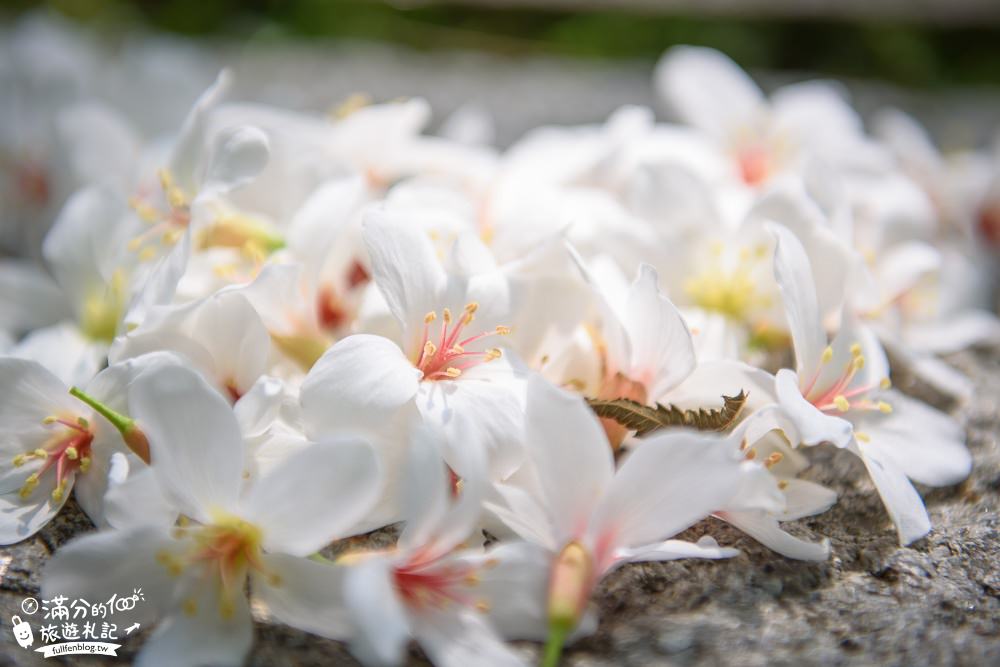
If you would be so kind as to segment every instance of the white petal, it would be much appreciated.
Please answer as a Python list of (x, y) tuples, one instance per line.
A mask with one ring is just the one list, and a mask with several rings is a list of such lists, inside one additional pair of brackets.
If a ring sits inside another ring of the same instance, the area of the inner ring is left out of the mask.
[(684, 122), (699, 128), (722, 140), (727, 139), (741, 127), (752, 122), (765, 105), (761, 91), (740, 67), (720, 52), (707, 48), (683, 46), (670, 49), (657, 64), (654, 81), (658, 93)]
[(0, 329), (19, 334), (29, 330), (47, 326), (55, 323), (71, 314), (70, 308), (63, 293), (49, 275), (33, 262), (26, 260), (3, 259), (0, 263)]
[(617, 551), (617, 556), (624, 562), (664, 561), (691, 558), (718, 559), (731, 558), (739, 555), (740, 551), (734, 548), (720, 547), (714, 539), (709, 536), (704, 536), (695, 543), (682, 540), (669, 540), (633, 548), (624, 548)]
[(480, 582), (475, 589), (475, 593), (489, 604), (488, 616), (492, 624), (504, 638), (544, 641), (548, 634), (547, 611), (547, 591), (554, 554), (546, 548), (526, 542), (512, 542), (501, 544), (471, 561), (482, 563), (489, 560), (490, 566), (479, 571)]
[(240, 187), (252, 181), (266, 166), (270, 155), (267, 135), (257, 127), (246, 125), (226, 129), (216, 139), (213, 154), (207, 168), (203, 190), (216, 194), (222, 194)]
[(647, 544), (670, 537), (717, 510), (723, 509), (742, 484), (743, 475), (755, 472), (745, 466), (736, 441), (716, 435), (693, 432), (680, 432), (653, 436), (643, 442), (622, 464), (595, 513), (591, 526), (591, 535), (600, 542), (611, 537), (614, 546), (626, 547)]
[(234, 608), (231, 616), (223, 616), (220, 612), (220, 582), (216, 576), (208, 582), (193, 586), (190, 599), (195, 604), (195, 614), (178, 610), (159, 623), (155, 632), (146, 642), (135, 661), (136, 667), (172, 667), (178, 665), (211, 665), (221, 667), (237, 667), (245, 662), (253, 641), (253, 624), (247, 599), (240, 589), (233, 598)]
[[(41, 430), (43, 419), (51, 414), (65, 411), (71, 413), (75, 409), (83, 413), (82, 404), (78, 404), (68, 395), (68, 387), (50, 372), (37, 362), (9, 357), (0, 357), (0, 395), (4, 396), (0, 404), (0, 433), (9, 434)], [(4, 445), (8, 444), (6, 434)]]
[(152, 466), (167, 497), (176, 504), (179, 511), (205, 523), (213, 510), (231, 511), (236, 503), (242, 479), (244, 447), (239, 427), (228, 403), (195, 372), (179, 366), (164, 366), (152, 369), (138, 378), (133, 384), (129, 402), (131, 418), (135, 419), (149, 441)]
[[(160, 526), (167, 528), (175, 524), (178, 514), (177, 510), (165, 497), (157, 476), (151, 468), (134, 459), (132, 463), (138, 468), (135, 472), (126, 471), (127, 477), (120, 480), (111, 480), (104, 498), (104, 517), (108, 524), (117, 529), (144, 526)], [(114, 456), (125, 460), (125, 455), (119, 453)], [(112, 461), (112, 475), (114, 475), (114, 461)]]
[(56, 516), (66, 501), (73, 486), (71, 481), (68, 486), (61, 502), (56, 502), (51, 499), (51, 494), (55, 487), (54, 474), (50, 472), (41, 478), (38, 486), (27, 500), (19, 497), (19, 488), (0, 494), (0, 545), (4, 546), (17, 543), (35, 534)]
[(418, 227), (402, 224), (383, 211), (373, 210), (365, 216), (364, 239), (370, 256), (374, 279), (394, 315), (404, 330), (406, 351), (415, 353), (423, 331), (425, 314), (441, 307), (440, 301), (446, 285), (446, 277), (429, 238)]
[(786, 510), (777, 516), (778, 520), (787, 521), (815, 515), (824, 512), (835, 504), (837, 497), (837, 492), (818, 484), (805, 480), (791, 478), (782, 480), (783, 484), (783, 491), (786, 498)]
[(96, 343), (84, 336), (77, 326), (69, 322), (64, 322), (56, 325), (34, 330), (11, 348), (10, 354), (19, 358), (36, 361), (43, 365), (67, 385), (85, 385), (95, 376), (104, 363), (107, 352), (107, 345), (103, 343)]
[(347, 439), (318, 444), (299, 450), (252, 486), (242, 504), (243, 516), (263, 529), (264, 550), (299, 556), (312, 554), (345, 532), (364, 517), (380, 494), (382, 481), (377, 460), (371, 446), (364, 441)]
[(774, 255), (774, 272), (782, 297), (795, 351), (797, 371), (801, 374), (811, 376), (820, 366), (822, 354), (827, 341), (822, 325), (811, 264), (800, 241), (784, 227), (779, 225), (767, 225), (776, 240)]
[(650, 397), (659, 397), (674, 387), (690, 374), (695, 365), (695, 355), (691, 335), (677, 309), (659, 290), (657, 272), (647, 264), (642, 264), (635, 282), (630, 289), (625, 309), (625, 324), (631, 345), (631, 364), (629, 378), (644, 384)]
[(812, 561), (825, 561), (829, 556), (830, 550), (829, 541), (824, 538), (821, 542), (815, 543), (799, 539), (782, 530), (774, 517), (762, 511), (746, 511), (742, 512), (727, 512), (717, 513), (719, 517), (735, 526), (764, 545), (780, 554), (792, 559)]
[(533, 460), (558, 543), (581, 536), (593, 511), (612, 482), (614, 467), (610, 446), (597, 418), (580, 397), (561, 390), (537, 376), (529, 379), (526, 424), (528, 456)]
[(800, 392), (798, 378), (794, 372), (788, 369), (782, 369), (775, 375), (775, 386), (780, 406), (796, 432), (785, 434), (793, 444), (817, 445), (828, 441), (838, 447), (845, 447), (851, 438), (852, 430), (851, 423), (843, 419), (825, 414), (805, 399)]
[(396, 665), (402, 662), (403, 652), (410, 637), (410, 621), (392, 583), (391, 563), (384, 558), (374, 557), (363, 561), (351, 568), (344, 580), (344, 600), (352, 614), (357, 632), (350, 642), (351, 652), (363, 662), (374, 664)]
[(464, 667), (474, 664), (480, 664), (501, 667), (521, 667), (527, 664), (508, 647), (504, 643), (482, 615), (470, 609), (453, 607), (448, 610), (428, 612), (420, 615), (414, 622), (414, 633), (419, 643), (433, 663), (441, 667)]
[(418, 390), (420, 373), (405, 357), (397, 345), (386, 338), (359, 333), (341, 340), (326, 352), (312, 368), (302, 385), (300, 398), (307, 435), (314, 437), (355, 426), (376, 429), (390, 421), (393, 415), (413, 399)]
[(42, 572), (41, 594), (45, 599), (58, 595), (87, 600), (92, 603), (109, 599), (113, 594), (124, 595), (131, 594), (134, 588), (142, 588), (145, 600), (139, 602), (130, 614), (130, 619), (144, 624), (153, 620), (173, 603), (176, 580), (157, 560), (157, 553), (173, 548), (173, 542), (166, 530), (149, 527), (137, 527), (120, 531), (104, 531), (77, 538), (62, 546), (45, 566)]
[(881, 459), (877, 450), (870, 452), (861, 444), (861, 457), (892, 520), (896, 527), (901, 545), (906, 545), (926, 535), (932, 528), (922, 499), (907, 478), (906, 474), (891, 461)]
[(965, 433), (959, 423), (949, 416), (925, 404), (892, 390), (878, 395), (892, 406), (891, 414), (871, 413), (858, 420), (857, 427), (869, 436), (870, 442), (864, 443), (863, 448), (866, 452), (876, 452), (879, 460), (890, 462), (910, 478), (920, 483), (932, 486), (944, 486), (958, 483), (969, 475), (972, 465), (972, 458), (965, 445)]
[(270, 336), (257, 312), (244, 296), (236, 292), (220, 292), (207, 300), (194, 312), (195, 319), (190, 336), (211, 353), (217, 382), (233, 389), (241, 395), (249, 391), (258, 377), (266, 371), (270, 349)]
[(210, 113), (223, 99), (228, 93), (231, 86), (232, 77), (228, 70), (222, 70), (213, 85), (201, 94), (186, 117), (173, 147), (169, 162), (171, 171), (181, 187), (190, 193), (197, 189), (193, 178), (200, 158), (204, 150), (206, 128)]
[(352, 619), (343, 604), (343, 580), (347, 569), (297, 557), (279, 554), (263, 554), (262, 560), (268, 572), (277, 575), (278, 581), (255, 573), (252, 585), (254, 598), (264, 603), (275, 620), (299, 629), (337, 640), (347, 640), (352, 632)]
[[(425, 422), (439, 432), (443, 442), (445, 460), (461, 476), (467, 476), (468, 472), (462, 469), (466, 449), (476, 447), (486, 456), (491, 479), (501, 479), (511, 474), (524, 460), (523, 438), (524, 410), (517, 383), (502, 377), (502, 368), (509, 368), (501, 358), (490, 363), (488, 369), (483, 366), (473, 369), (454, 381), (422, 382), (417, 397), (417, 405)], [(497, 373), (496, 382), (489, 375)]]

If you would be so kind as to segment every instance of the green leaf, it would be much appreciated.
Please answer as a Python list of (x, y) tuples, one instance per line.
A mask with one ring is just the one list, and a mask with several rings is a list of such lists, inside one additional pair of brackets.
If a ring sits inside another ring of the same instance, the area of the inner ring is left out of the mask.
[(611, 419), (628, 429), (636, 431), (636, 435), (640, 437), (666, 427), (684, 427), (707, 431), (722, 431), (728, 429), (738, 418), (747, 400), (747, 393), (742, 390), (737, 396), (722, 396), (723, 407), (715, 409), (682, 410), (674, 405), (664, 405), (657, 403), (654, 408), (626, 398), (612, 399), (586, 399), (589, 405), (599, 417)]

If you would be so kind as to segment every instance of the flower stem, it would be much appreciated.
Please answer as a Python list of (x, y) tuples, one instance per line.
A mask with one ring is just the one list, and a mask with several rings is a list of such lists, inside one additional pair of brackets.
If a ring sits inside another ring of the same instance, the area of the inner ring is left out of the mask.
[(93, 397), (74, 386), (68, 392), (95, 410), (114, 426), (120, 433), (126, 445), (141, 459), (149, 465), (150, 459), (149, 444), (145, 435), (134, 420), (113, 410)]
[(554, 621), (550, 624), (548, 637), (544, 647), (541, 667), (555, 667), (558, 665), (566, 638), (571, 628), (568, 623)]

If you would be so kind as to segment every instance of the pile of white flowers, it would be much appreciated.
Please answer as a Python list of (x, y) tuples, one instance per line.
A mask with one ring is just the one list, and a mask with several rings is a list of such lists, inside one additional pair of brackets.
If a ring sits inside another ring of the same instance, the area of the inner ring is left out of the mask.
[[(971, 471), (963, 427), (951, 417), (891, 388), (889, 358), (941, 390), (961, 395), (969, 387), (935, 355), (997, 338), (1000, 327), (988, 310), (989, 258), (1000, 238), (1000, 158), (984, 152), (944, 160), (919, 125), (898, 111), (880, 115), (870, 136), (838, 87), (825, 81), (789, 85), (767, 98), (744, 72), (717, 51), (675, 47), (658, 64), (653, 85), (683, 124), (657, 123), (650, 109), (625, 106), (600, 125), (538, 128), (503, 152), (477, 141), (488, 121), (468, 112), (451, 120), (445, 137), (423, 134), (430, 110), (420, 98), (374, 105), (354, 99), (326, 118), (232, 100), (227, 72), (199, 98), (173, 136), (143, 143), (124, 115), (92, 99), (55, 103), (59, 91), (24, 85), (20, 103), (49, 119), (60, 150), (44, 166), (9, 149), (3, 165), (7, 232), (51, 226), (40, 247), (42, 259), (0, 262), (0, 481), (0, 537), (5, 545), (30, 537), (54, 518), (72, 494), (98, 529), (61, 547), (42, 572), (42, 594), (95, 600), (140, 585), (147, 601), (132, 620), (157, 627), (140, 651), (139, 665), (241, 664), (252, 648), (251, 606), (260, 617), (345, 642), (364, 664), (400, 664), (414, 639), (436, 665), (523, 665), (506, 640), (546, 640), (543, 664), (556, 665), (562, 645), (595, 630), (589, 596), (609, 572), (636, 561), (731, 557), (738, 553), (706, 534), (693, 543), (675, 537), (711, 515), (742, 530), (784, 558), (826, 560), (830, 543), (796, 538), (781, 525), (831, 508), (837, 494), (800, 477), (814, 445), (842, 447), (862, 459), (903, 545), (927, 535), (932, 524), (912, 481), (931, 486), (956, 484)], [(395, 546), (377, 550), (355, 536), (402, 522)]]

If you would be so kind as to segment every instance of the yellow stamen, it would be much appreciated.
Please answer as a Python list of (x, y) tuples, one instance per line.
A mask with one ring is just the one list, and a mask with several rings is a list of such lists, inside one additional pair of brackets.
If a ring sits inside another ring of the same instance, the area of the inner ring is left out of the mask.
[(70, 446), (65, 449), (65, 453), (66, 457), (70, 460), (75, 460), (78, 458), (79, 454), (78, 450), (74, 447)]
[(424, 318), (424, 321), (427, 325), (436, 320), (437, 315), (436, 312), (431, 311), (426, 314)]
[(185, 614), (189, 616), (195, 616), (197, 613), (197, 602), (192, 598), (187, 598), (182, 605), (182, 609)]
[(837, 395), (833, 400), (834, 405), (838, 410), (842, 412), (846, 412), (850, 409), (850, 405), (848, 399), (843, 395)]
[(857, 440), (861, 442), (868, 443), (871, 439), (867, 433), (859, 431), (855, 431), (854, 435)]
[(833, 352), (832, 347), (828, 346), (823, 351), (821, 359), (822, 363), (828, 363), (832, 360), (833, 356)]
[(503, 352), (498, 348), (491, 348), (486, 351), (485, 361), (489, 362), (501, 357)]
[(883, 390), (887, 390), (891, 388), (892, 384), (890, 378), (886, 377), (880, 381), (880, 388)]
[(786, 490), (789, 485), (787, 481), (783, 480), (782, 480), (778, 482), (778, 486), (779, 490)]
[(498, 325), (495, 330), (498, 335), (509, 335), (512, 330), (509, 326)]
[(432, 357), (436, 354), (437, 348), (431, 341), (426, 341), (424, 348), (424, 353), (425, 357)]
[(452, 320), (452, 316), (450, 311), (448, 308), (444, 308), (442, 315), (445, 324), (450, 324)]
[(447, 377), (452, 378), (456, 378), (461, 376), (462, 372), (460, 369), (453, 367), (448, 367), (444, 372)]
[(765, 462), (765, 466), (769, 469), (778, 463), (783, 459), (783, 454), (779, 452), (774, 452), (769, 455)]
[(885, 414), (889, 414), (893, 411), (892, 406), (888, 403), (884, 401), (879, 401), (877, 405), (879, 411)]
[(92, 462), (92, 458), (85, 456), (80, 459), (80, 463), (79, 468), (81, 473), (86, 473), (88, 472)]
[(860, 356), (862, 349), (859, 343), (855, 342), (850, 347), (850, 351), (853, 356)]
[(751, 448), (746, 452), (745, 457), (748, 460), (753, 460), (755, 459), (757, 454), (756, 450)]
[(482, 613), (486, 613), (490, 611), (491, 607), (489, 603), (485, 600), (480, 600), (475, 603), (475, 608), (478, 612)]

